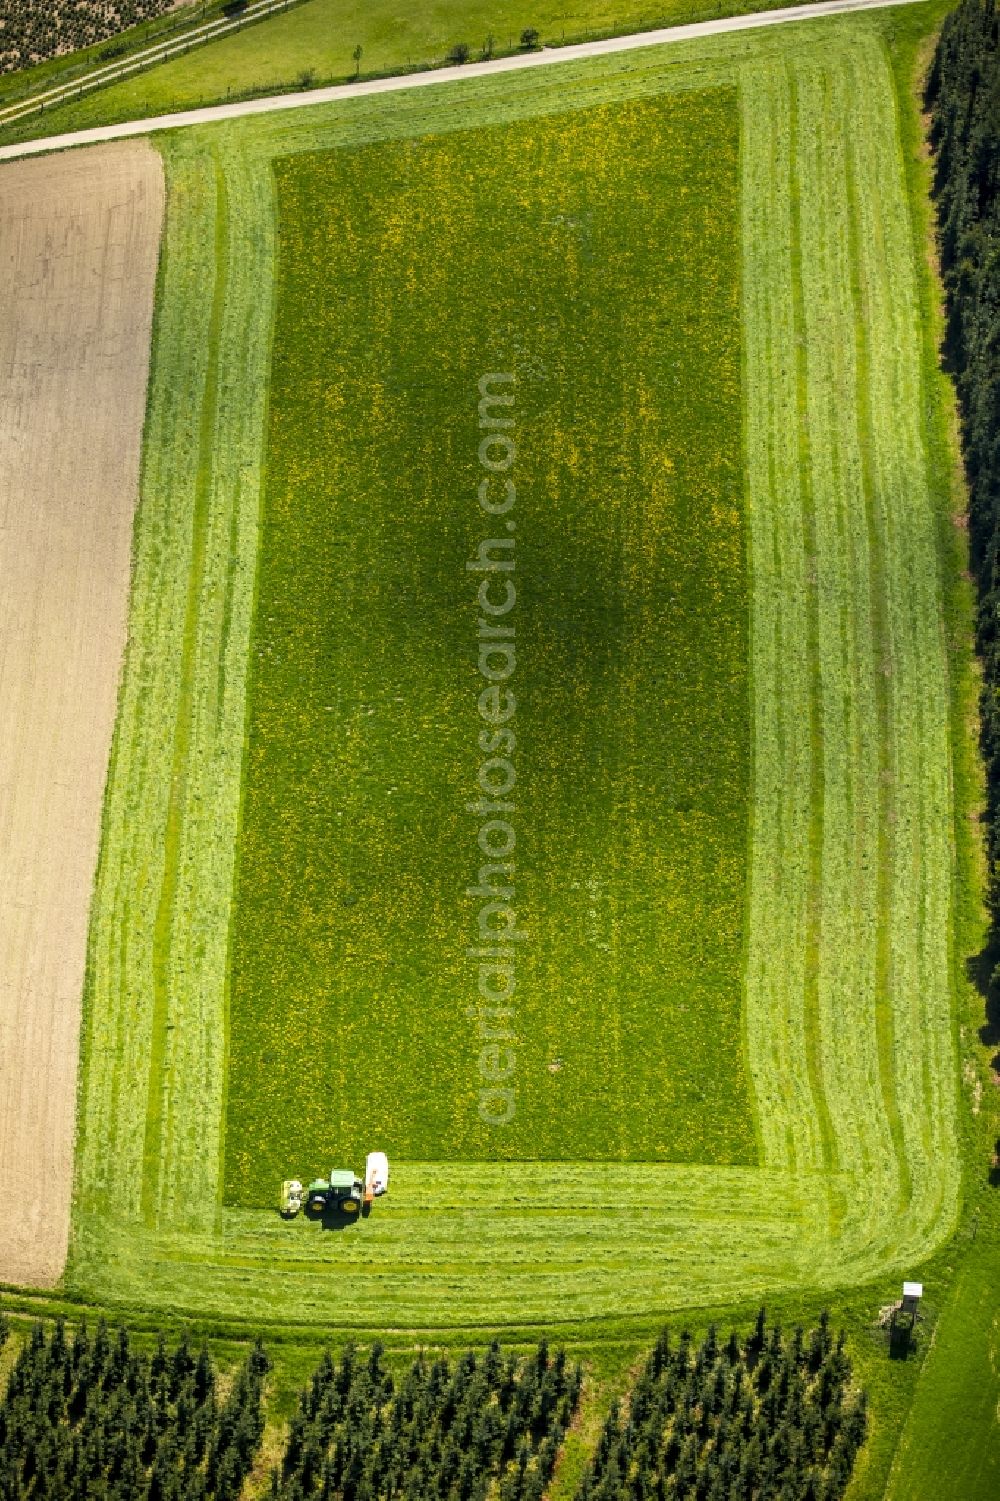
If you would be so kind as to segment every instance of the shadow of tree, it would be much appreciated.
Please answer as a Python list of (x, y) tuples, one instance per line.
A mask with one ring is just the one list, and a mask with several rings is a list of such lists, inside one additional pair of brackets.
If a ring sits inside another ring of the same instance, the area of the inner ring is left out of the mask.
[[(992, 1187), (1000, 1187), (1000, 1138), (998, 1138), (995, 1144), (991, 1168), (989, 1174), (989, 1182)], [(994, 1060), (994, 1067), (997, 1067), (997, 1060)]]
[[(977, 1036), (984, 1047), (999, 1049), (990, 1059), (990, 1068), (1000, 1077), (1000, 934), (995, 923), (987, 944), (979, 953), (968, 958), (965, 967), (967, 977), (984, 999), (984, 1019)], [(1000, 1139), (996, 1139), (988, 1179), (992, 1187), (1000, 1187)]]
[[(1000, 962), (1000, 938), (994, 931), (986, 945), (979, 953), (969, 957), (966, 962), (966, 975), (984, 1000), (984, 1021), (979, 1030), (979, 1039), (985, 1047), (1000, 1047), (1000, 980), (997, 973)], [(993, 1059), (993, 1067), (998, 1065)]]

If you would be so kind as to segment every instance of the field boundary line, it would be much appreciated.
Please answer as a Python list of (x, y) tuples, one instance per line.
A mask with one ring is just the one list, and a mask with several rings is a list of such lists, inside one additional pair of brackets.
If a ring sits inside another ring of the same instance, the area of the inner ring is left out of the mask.
[(36, 139), (0, 147), (0, 161), (160, 131), (336, 102), (350, 99), (483, 77), (677, 43), (715, 35), (922, 3), (926, 0), (825, 0), (820, 4), (809, 4), (688, 24), (525, 53), (516, 56), (358, 82), (195, 109)]

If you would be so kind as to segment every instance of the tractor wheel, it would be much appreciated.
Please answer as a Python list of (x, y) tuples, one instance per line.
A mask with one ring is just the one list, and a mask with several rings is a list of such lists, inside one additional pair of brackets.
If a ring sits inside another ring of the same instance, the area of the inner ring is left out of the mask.
[(357, 1203), (354, 1199), (348, 1199), (342, 1202), (342, 1206), (343, 1212), (352, 1215), (357, 1213), (359, 1207)]

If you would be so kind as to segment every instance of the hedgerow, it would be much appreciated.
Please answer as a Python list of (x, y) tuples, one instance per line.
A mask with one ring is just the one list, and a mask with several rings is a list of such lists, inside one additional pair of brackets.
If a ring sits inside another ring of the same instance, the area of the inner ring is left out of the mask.
[(20, 0), (0, 0), (0, 73), (18, 70), (58, 55), (77, 50), (108, 39), (141, 21), (161, 14), (171, 8), (176, 0), (46, 0), (42, 3)]
[[(931, 139), (936, 155), (935, 185), (941, 264), (947, 300), (946, 354), (954, 373), (960, 409), (962, 444), (969, 489), (970, 553), (978, 587), (977, 641), (984, 677), (981, 699), (982, 747), (987, 773), (987, 843), (991, 876), (990, 891), (995, 947), (1000, 946), (1000, 20), (994, 0), (966, 0), (946, 18), (928, 80), (927, 95), (932, 113)], [(1000, 987), (1000, 972), (993, 973), (994, 992)]]

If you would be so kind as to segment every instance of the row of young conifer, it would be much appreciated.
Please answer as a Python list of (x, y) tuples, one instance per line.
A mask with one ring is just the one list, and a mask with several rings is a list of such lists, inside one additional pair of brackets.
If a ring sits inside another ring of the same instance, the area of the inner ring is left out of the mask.
[[(0, 1401), (0, 1501), (236, 1501), (258, 1454), (264, 1429), (264, 1386), (270, 1363), (259, 1342), (223, 1389), (206, 1348), (194, 1353), (185, 1340), (144, 1353), (102, 1320), (92, 1332), (84, 1322), (70, 1336), (61, 1322), (35, 1326), (14, 1359)], [(684, 1333), (676, 1343), (663, 1333), (630, 1395), (627, 1412), (613, 1405), (576, 1501), (841, 1501), (868, 1422), (864, 1394), (854, 1390), (842, 1333), (835, 1341), (825, 1314), (809, 1336), (768, 1326), (762, 1309), (750, 1337), (721, 1342), (714, 1327), (698, 1346)], [(379, 1342), (365, 1356), (349, 1345), (338, 1362), (326, 1354), (301, 1394), (281, 1461), (269, 1478), (274, 1501), (542, 1501), (582, 1392), (583, 1370), (543, 1342), (526, 1357), (507, 1355), (495, 1341), (483, 1354), (468, 1351), (452, 1362), (419, 1355), (401, 1377), (394, 1377)], [(10, 1333), (0, 1313), (0, 1351)]]
[(666, 1332), (659, 1339), (629, 1400), (627, 1416), (617, 1404), (612, 1408), (590, 1468), (577, 1493), (577, 1501), (756, 1501), (841, 1501), (867, 1427), (865, 1394), (851, 1389), (851, 1368), (844, 1350), (844, 1335), (832, 1339), (826, 1314), (807, 1339), (800, 1328), (787, 1338), (777, 1325), (768, 1328), (763, 1308), (750, 1337), (742, 1342), (734, 1333), (722, 1344), (714, 1327), (697, 1347), (686, 1333), (674, 1345)]
[[(151, 1355), (134, 1349), (125, 1330), (110, 1330), (103, 1320), (92, 1331), (83, 1321), (70, 1337), (60, 1321), (47, 1332), (37, 1323), (15, 1358), (0, 1403), (0, 1501), (237, 1501), (263, 1434), (263, 1385), (270, 1362), (257, 1343), (221, 1397), (215, 1369), (205, 1348), (194, 1354), (184, 1339), (171, 1349), (161, 1340)], [(10, 1329), (0, 1314), (0, 1349), (6, 1342)]]
[(23, 0), (0, 0), (0, 73), (17, 70), (58, 55), (108, 40), (144, 19), (163, 14), (176, 0), (46, 0), (40, 4), (27, 3)]
[[(0, 1501), (237, 1501), (258, 1453), (264, 1429), (264, 1385), (270, 1362), (259, 1341), (223, 1390), (206, 1347), (194, 1353), (185, 1339), (170, 1348), (161, 1337), (152, 1354), (135, 1348), (127, 1333), (100, 1321), (92, 1331), (84, 1321), (70, 1335), (62, 1323), (34, 1326), (11, 1364), (5, 1387), (0, 1387)], [(271, 1476), (271, 1494), (283, 1501), (392, 1501), (487, 1501), (540, 1501), (581, 1395), (582, 1369), (543, 1343), (521, 1360), (491, 1344), (483, 1355), (468, 1351), (453, 1362), (419, 1356), (397, 1382), (378, 1343), (363, 1357), (349, 1344), (338, 1363), (326, 1354), (300, 1398), (282, 1460)], [(0, 1312), (0, 1353), (9, 1338), (9, 1324)]]
[[(960, 406), (962, 445), (969, 488), (970, 553), (978, 590), (977, 640), (983, 666), (981, 706), (982, 744), (987, 773), (987, 829), (994, 936), (1000, 947), (1000, 19), (995, 0), (965, 0), (946, 18), (928, 79), (927, 102), (931, 111), (940, 256), (947, 303), (945, 357), (955, 379)], [(1000, 1008), (1000, 972), (994, 972), (994, 993)]]
[(505, 1355), (495, 1341), (481, 1357), (469, 1350), (453, 1363), (418, 1356), (398, 1385), (385, 1364), (383, 1348), (377, 1342), (364, 1360), (349, 1346), (338, 1365), (328, 1355), (316, 1371), (292, 1421), (284, 1460), (272, 1476), (271, 1493), (275, 1501), (388, 1501), (397, 1497), (405, 1501), (487, 1501), (540, 1501), (567, 1428), (576, 1409), (582, 1384), (582, 1368), (569, 1363), (563, 1351), (552, 1353), (543, 1341), (527, 1359)]

